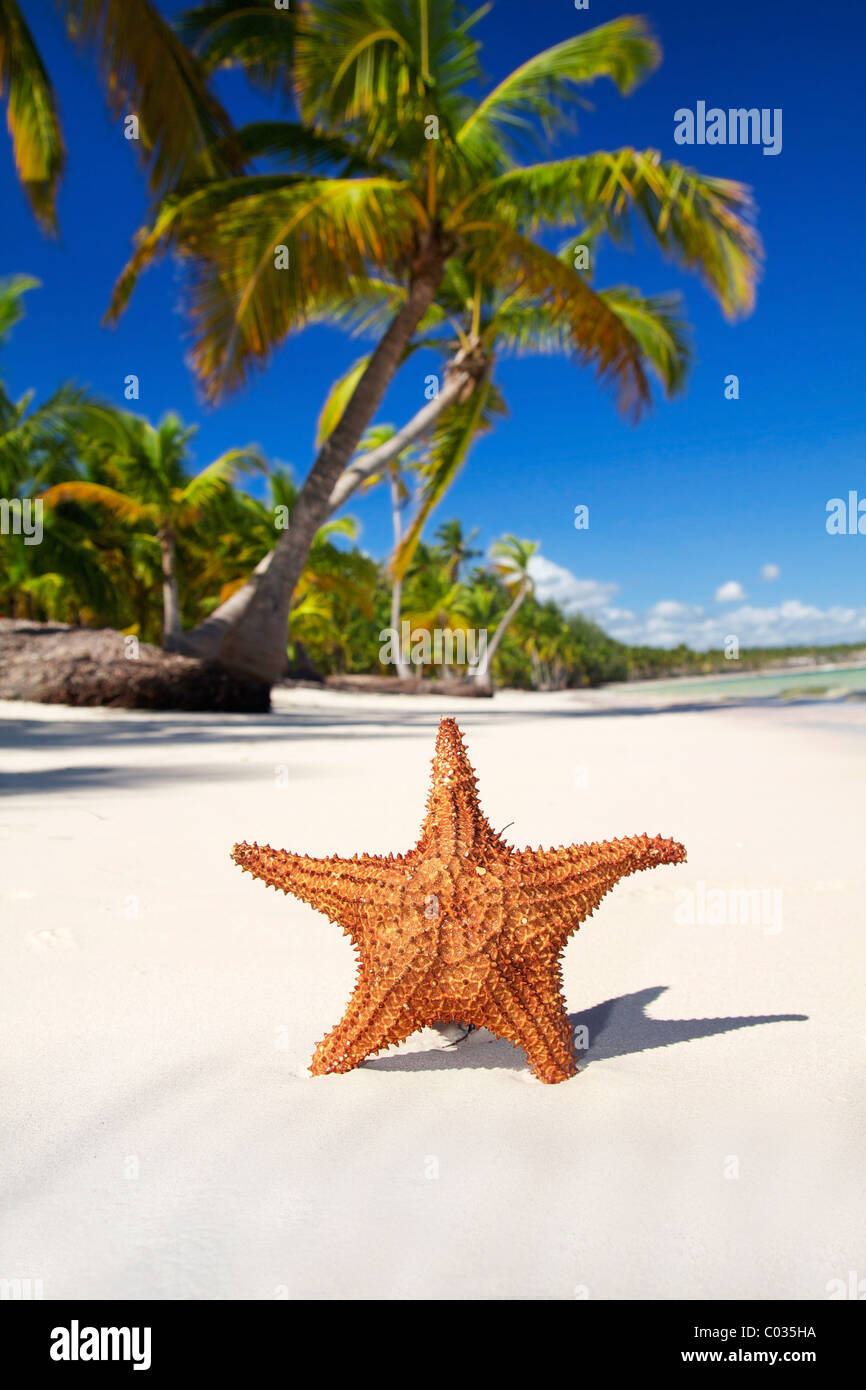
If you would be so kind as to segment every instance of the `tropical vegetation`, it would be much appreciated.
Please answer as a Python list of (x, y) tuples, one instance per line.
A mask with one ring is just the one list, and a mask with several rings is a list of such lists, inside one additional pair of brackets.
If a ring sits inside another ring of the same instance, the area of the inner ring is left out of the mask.
[[(42, 541), (36, 546), (12, 529), (0, 542), (0, 616), (114, 628), (171, 649), (179, 627), (194, 626), (241, 587), (293, 513), (299, 491), (288, 468), (268, 464), (254, 446), (229, 450), (199, 472), (192, 471), (192, 429), (171, 415), (155, 425), (65, 385), (39, 404), (30, 393), (14, 402), (0, 381), (0, 492), (7, 501), (41, 500), (44, 509)], [(402, 523), (395, 523), (393, 554), (379, 563), (359, 549), (357, 523), (345, 516), (330, 519), (317, 532), (293, 599), (289, 650), (293, 673), (307, 678), (346, 674), (401, 674), (382, 664), (382, 632), (407, 620), (413, 632), (443, 628), (487, 633), (489, 670), (411, 665), (402, 675), (492, 677), (494, 684), (546, 690), (673, 674), (700, 674), (733, 669), (724, 653), (626, 646), (608, 637), (595, 623), (535, 597), (532, 576), (533, 543), (509, 534), (493, 544), (485, 557), (457, 518), (441, 522), (430, 541), (418, 536), (396, 587), (392, 562), (403, 543)], [(754, 669), (804, 656), (840, 661), (858, 652), (854, 646), (741, 650), (736, 669)], [(36, 283), (25, 276), (0, 283), (0, 349), (22, 313), (25, 295)], [(395, 517), (418, 502), (426, 487), (423, 465), (406, 459), (390, 498)], [(383, 436), (374, 432), (366, 445), (378, 448)]]
[[(635, 225), (645, 228), (665, 256), (699, 275), (731, 318), (750, 311), (760, 256), (749, 191), (737, 182), (705, 177), (652, 151), (629, 148), (538, 161), (531, 149), (573, 127), (581, 89), (603, 77), (627, 94), (659, 64), (660, 50), (644, 20), (629, 16), (589, 29), (526, 61), (478, 100), (483, 79), (474, 29), (484, 10), (469, 15), (451, 0), (304, 0), (289, 12), (262, 0), (211, 0), (186, 15), (180, 30), (204, 72), (236, 68), (278, 103), (281, 118), (246, 125), (231, 135), (247, 163), (239, 176), (206, 174), (180, 184), (159, 200), (116, 290), (110, 314), (121, 314), (142, 271), (168, 251), (185, 267), (195, 373), (213, 402), (240, 387), (286, 337), (325, 320), (373, 335), (376, 344), (340, 385), (339, 399), (297, 498), (291, 522), (253, 578), (184, 640), (189, 650), (270, 681), (282, 673), (288, 610), (315, 535), (355, 484), (421, 437), (428, 441), (427, 511), (437, 504), (476, 436), (502, 408), (492, 375), (497, 351), (565, 351), (611, 386), (624, 409), (636, 416), (650, 401), (653, 371), (669, 393), (682, 383), (687, 359), (684, 326), (671, 296), (648, 298), (627, 287), (596, 288), (584, 258), (606, 238), (623, 244)], [(423, 347), (443, 355), (443, 389), (373, 455), (357, 463), (358, 452), (392, 379), (411, 354)], [(414, 545), (423, 515), (405, 537)]]
[[(70, 41), (92, 53), (114, 116), (134, 114), (153, 207), (108, 307), (110, 320), (121, 315), (141, 275), (160, 255), (175, 255), (183, 271), (196, 377), (215, 405), (269, 363), (276, 347), (311, 324), (329, 322), (373, 343), (325, 393), (312, 465), (305, 475), (265, 461), (253, 445), (232, 449), (197, 471), (190, 446), (195, 430), (171, 413), (155, 423), (114, 407), (69, 383), (40, 403), (0, 392), (0, 491), (8, 502), (38, 497), (45, 513), (43, 543), (5, 535), (0, 553), (0, 605), (7, 614), (116, 627), (272, 683), (287, 670), (328, 673), (381, 670), (379, 632), (406, 620), (418, 630), (485, 631), (486, 662), (465, 675), (539, 687), (620, 678), (663, 665), (668, 655), (637, 654), (533, 593), (533, 541), (507, 534), (482, 557), (458, 520), (442, 522), (429, 540), (431, 520), (480, 435), (500, 425), (508, 410), (496, 369), (508, 354), (559, 353), (590, 369), (633, 421), (650, 406), (655, 388), (668, 397), (684, 387), (692, 353), (679, 296), (595, 284), (596, 252), (606, 240), (625, 248), (638, 227), (679, 268), (696, 273), (730, 319), (750, 312), (762, 254), (749, 189), (636, 148), (549, 155), (573, 138), (586, 87), (606, 78), (625, 96), (655, 71), (662, 53), (645, 20), (628, 15), (588, 29), (528, 59), (491, 88), (482, 75), (476, 25), (488, 7), (470, 14), (452, 0), (302, 0), (286, 9), (266, 0), (205, 0), (171, 25), (151, 0), (56, 0)], [(0, 84), (18, 175), (42, 230), (54, 233), (66, 148), (54, 86), (17, 0), (0, 0)], [(416, 353), (435, 364), (436, 390), (399, 426), (375, 418), (390, 382)], [(394, 547), (380, 563), (359, 549), (357, 524), (343, 510), (359, 489), (388, 490)], [(234, 69), (273, 104), (273, 117), (236, 128), (214, 91), (217, 74)], [(9, 333), (34, 282), (20, 275), (0, 286), (0, 343)]]

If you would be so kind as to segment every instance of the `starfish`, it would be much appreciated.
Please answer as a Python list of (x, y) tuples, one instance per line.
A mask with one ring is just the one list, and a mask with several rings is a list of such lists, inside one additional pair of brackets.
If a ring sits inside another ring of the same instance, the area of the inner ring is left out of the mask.
[(360, 957), (357, 981), (343, 1020), (317, 1045), (309, 1070), (315, 1075), (349, 1071), (370, 1056), (425, 1027), (449, 1020), (480, 1026), (522, 1048), (535, 1075), (546, 1084), (560, 1082), (577, 1073), (573, 1042), (563, 997), (560, 958), (567, 940), (621, 878), (642, 869), (685, 861), (685, 848), (671, 839), (642, 836), (568, 847), (515, 851), (494, 831), (480, 809), (474, 775), (456, 721), (443, 717), (437, 735), (431, 785), (421, 835), (414, 849), (404, 855), (313, 858), (254, 844), (236, 844), (231, 857), (245, 871), (322, 912), (348, 935)]

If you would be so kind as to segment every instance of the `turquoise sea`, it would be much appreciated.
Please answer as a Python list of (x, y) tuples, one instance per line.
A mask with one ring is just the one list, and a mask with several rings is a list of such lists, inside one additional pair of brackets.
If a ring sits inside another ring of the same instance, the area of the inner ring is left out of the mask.
[(847, 694), (866, 696), (866, 665), (853, 667), (826, 667), (818, 669), (792, 670), (736, 675), (635, 682), (617, 687), (620, 691), (697, 699), (705, 697), (770, 698), (840, 698)]

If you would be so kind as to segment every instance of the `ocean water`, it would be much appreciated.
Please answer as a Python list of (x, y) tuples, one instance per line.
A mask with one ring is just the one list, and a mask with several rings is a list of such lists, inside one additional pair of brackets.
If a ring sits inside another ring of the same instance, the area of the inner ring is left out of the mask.
[(839, 698), (847, 694), (866, 693), (866, 665), (853, 667), (827, 667), (819, 669), (796, 670), (736, 675), (635, 682), (616, 687), (621, 691), (693, 698), (728, 696), (740, 698), (823, 698), (830, 696)]

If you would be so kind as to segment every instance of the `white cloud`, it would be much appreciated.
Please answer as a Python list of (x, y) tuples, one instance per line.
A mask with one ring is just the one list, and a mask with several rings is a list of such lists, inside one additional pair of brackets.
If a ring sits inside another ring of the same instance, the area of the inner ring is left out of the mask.
[(773, 581), (779, 578), (781, 572), (779, 566), (773, 563), (768, 563), (762, 566), (760, 574), (762, 580), (769, 582)]
[(746, 598), (746, 594), (739, 582), (734, 580), (726, 582), (716, 590), (715, 597), (716, 602), (730, 602), (741, 601)]
[(736, 636), (741, 647), (795, 645), (799, 643), (866, 642), (866, 607), (852, 608), (834, 606), (824, 609), (795, 600), (788, 600), (778, 605), (765, 607), (745, 605), (719, 616), (696, 606), (683, 614), (665, 618), (658, 614), (659, 604), (633, 621), (609, 620), (604, 613), (597, 615), (601, 626), (612, 636), (627, 643), (669, 647), (684, 643), (696, 650), (722, 647), (727, 636)]
[(569, 570), (536, 553), (529, 562), (529, 572), (534, 582), (536, 597), (541, 603), (553, 599), (567, 615), (580, 612), (593, 616), (607, 605), (619, 589), (619, 584), (578, 578)]
[(648, 617), (653, 621), (657, 619), (666, 620), (686, 617), (700, 611), (693, 606), (687, 605), (671, 600), (664, 600), (656, 603), (648, 612)]
[[(566, 569), (536, 554), (529, 563), (539, 601), (553, 598), (568, 615), (579, 611), (596, 621), (610, 636), (629, 644), (671, 647), (684, 643), (697, 650), (723, 647), (726, 637), (736, 635), (741, 647), (841, 642), (866, 642), (866, 606), (846, 607), (839, 605), (823, 608), (792, 598), (775, 605), (763, 607), (747, 603), (723, 613), (709, 612), (702, 606), (669, 599), (660, 600), (640, 614), (611, 603), (620, 586), (615, 583), (579, 578)], [(722, 588), (737, 588), (740, 599), (745, 598), (740, 585), (732, 582)]]

